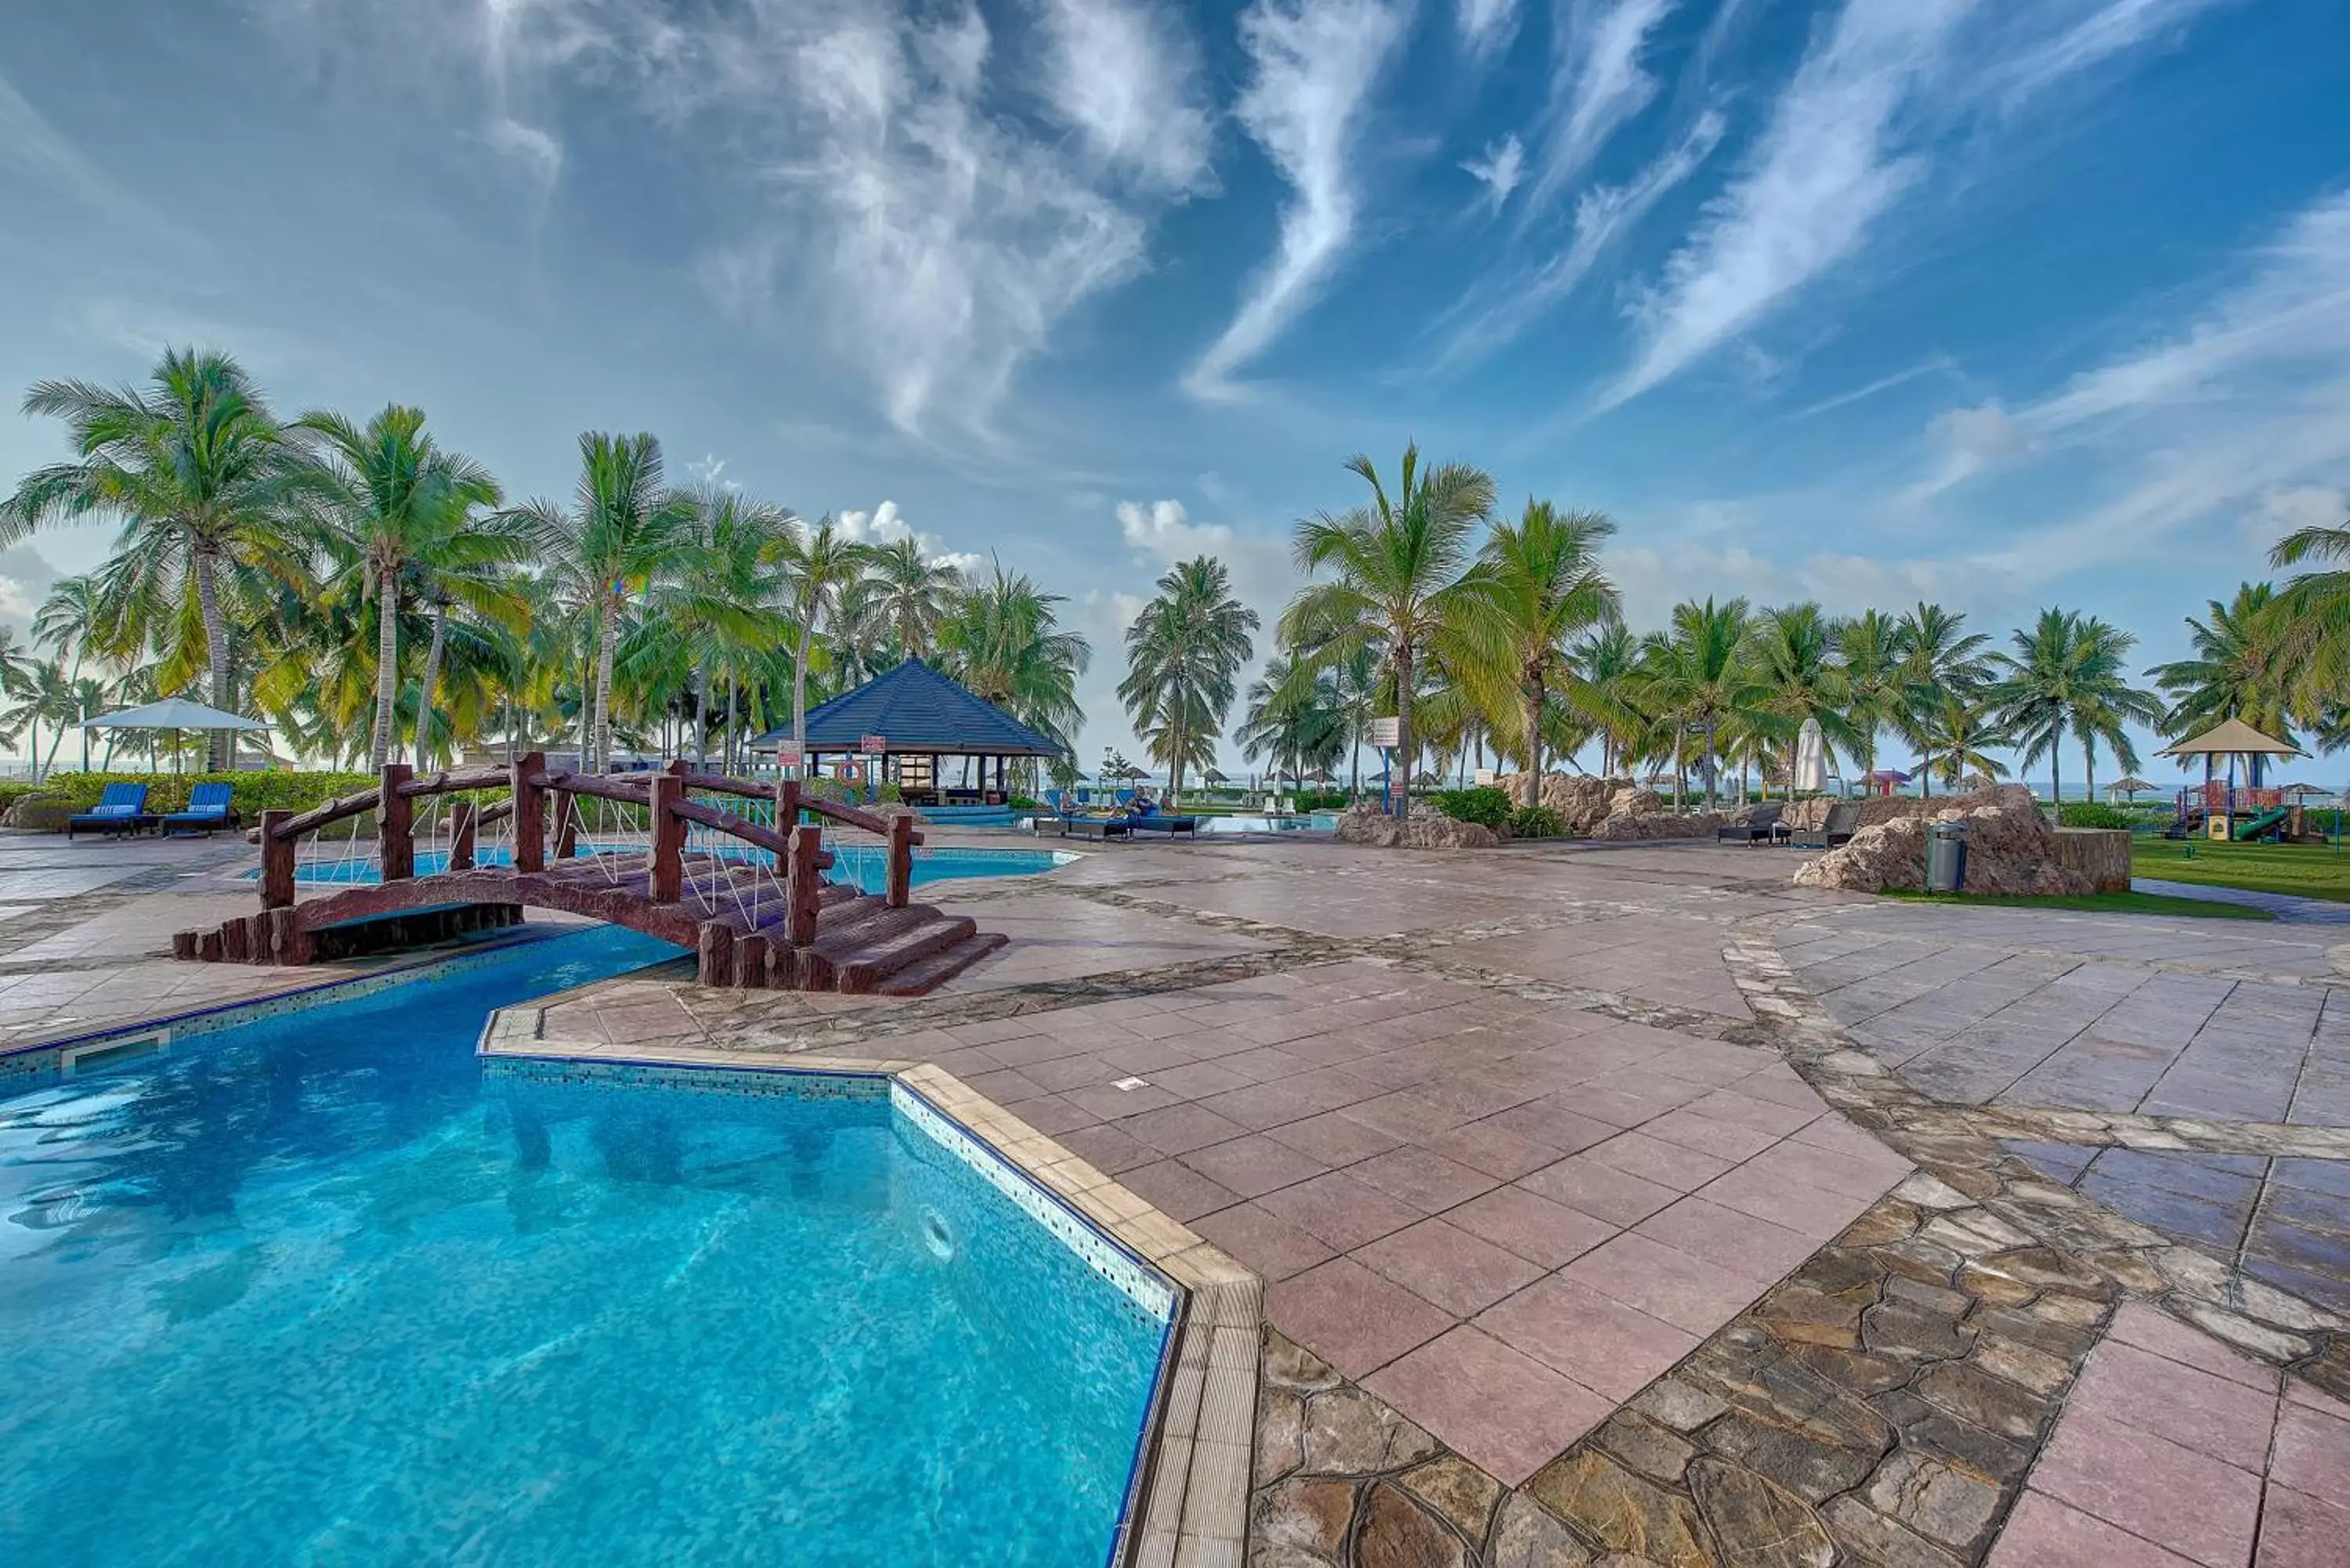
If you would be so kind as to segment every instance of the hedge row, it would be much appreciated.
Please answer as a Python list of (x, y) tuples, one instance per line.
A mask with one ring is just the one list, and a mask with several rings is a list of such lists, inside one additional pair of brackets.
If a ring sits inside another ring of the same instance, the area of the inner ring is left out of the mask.
[(213, 774), (58, 773), (36, 785), (15, 784), (1, 786), (0, 807), (32, 794), (63, 800), (79, 811), (95, 806), (106, 786), (115, 784), (146, 784), (148, 811), (160, 813), (185, 810), (191, 789), (202, 783), (227, 783), (233, 787), (232, 809), (249, 820), (265, 809), (306, 810), (332, 798), (375, 786), (374, 775), (350, 773), (273, 771)]

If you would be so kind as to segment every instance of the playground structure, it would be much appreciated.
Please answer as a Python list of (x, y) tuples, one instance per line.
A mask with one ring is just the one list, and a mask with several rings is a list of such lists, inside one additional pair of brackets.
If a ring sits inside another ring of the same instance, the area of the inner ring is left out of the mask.
[[(2262, 765), (2268, 758), (2303, 756), (2298, 746), (2265, 734), (2239, 719), (2230, 718), (2206, 732), (2164, 749), (2160, 754), (2184, 760), (2199, 756), (2204, 760), (2206, 778), (2200, 785), (2182, 787), (2178, 794), (2176, 817), (2168, 836), (2175, 837), (2204, 836), (2223, 841), (2300, 842), (2309, 836), (2305, 810), (2299, 805), (2287, 802), (2287, 791), (2261, 784)], [(2219, 762), (2223, 756), (2230, 760), (2230, 777), (2218, 777)], [(2249, 784), (2234, 782), (2236, 763), (2241, 763)]]
[[(910, 898), (912, 851), (923, 839), (908, 813), (878, 814), (804, 794), (798, 780), (765, 783), (692, 771), (681, 761), (656, 773), (613, 775), (550, 769), (536, 752), (507, 765), (450, 770), (418, 778), (405, 764), (386, 764), (378, 785), (299, 814), (267, 810), (252, 838), (260, 845), (259, 913), (175, 936), (174, 955), (185, 960), (298, 965), (433, 942), (519, 922), (525, 907), (569, 912), (641, 930), (694, 952), (702, 985), (910, 995), (929, 992), (1006, 940)], [(873, 894), (822, 876), (834, 866), (827, 830), (869, 833), (887, 847), (883, 890)], [(305, 900), (296, 892), (304, 880), (341, 886)], [(359, 819), (373, 815), (371, 841)]]

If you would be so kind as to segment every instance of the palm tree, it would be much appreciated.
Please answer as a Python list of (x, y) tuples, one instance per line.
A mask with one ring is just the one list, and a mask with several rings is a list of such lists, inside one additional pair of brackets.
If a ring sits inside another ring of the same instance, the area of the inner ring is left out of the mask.
[(786, 547), (795, 520), (786, 510), (750, 499), (738, 492), (712, 489), (695, 495), (691, 537), (675, 552), (665, 573), (650, 587), (639, 635), (623, 651), (623, 662), (634, 671), (649, 670), (660, 659), (671, 658), (691, 671), (696, 762), (706, 762), (711, 724), (711, 681), (713, 667), (729, 671), (742, 656), (768, 650), (785, 635), (785, 618), (768, 603), (767, 564)]
[(1070, 736), (1084, 722), (1075, 693), (1076, 681), (1090, 662), (1091, 648), (1082, 634), (1059, 629), (1055, 607), (1066, 602), (1061, 596), (1043, 593), (1025, 575), (1007, 573), (998, 562), (990, 575), (957, 596), (940, 631), (939, 652), (945, 673), (1070, 752)]
[(1550, 502), (1529, 499), (1519, 521), (1496, 525), (1482, 548), (1478, 566), (1461, 581), (1466, 597), (1475, 605), (1465, 629), (1477, 656), (1464, 662), (1460, 672), (1483, 709), (1501, 726), (1514, 721), (1522, 756), (1538, 795), (1549, 695), (1567, 691), (1576, 680), (1567, 640), (1619, 615), (1621, 599), (1596, 560), (1598, 545), (1616, 532), (1614, 521), (1596, 511), (1558, 512)]
[(1978, 774), (1993, 780), (2004, 777), (2010, 770), (1990, 752), (2015, 744), (2014, 737), (1992, 722), (1992, 709), (1986, 701), (1945, 688), (1934, 707), (1915, 717), (1924, 774), (1936, 774), (1955, 789), (1968, 774)]
[(1627, 742), (1651, 722), (1639, 706), (1640, 640), (1622, 620), (1614, 618), (1580, 639), (1568, 650), (1568, 662), (1580, 689), (1583, 703), (1595, 722), (1602, 745), (1602, 777), (1612, 776), (1617, 764), (1625, 760)]
[(1170, 801), (1180, 800), (1186, 767), (1212, 765), (1215, 739), (1234, 700), (1237, 671), (1254, 654), (1251, 633), (1260, 626), (1259, 617), (1232, 596), (1228, 571), (1222, 561), (1204, 556), (1171, 567), (1158, 582), (1158, 593), (1126, 631), (1128, 670), (1118, 692), (1154, 759), (1170, 766)]
[[(1763, 693), (1761, 703), (1788, 734), (1799, 734), (1804, 720), (1817, 723), (1831, 761), (1839, 748), (1855, 756), (1863, 749), (1864, 740), (1847, 715), (1850, 695), (1844, 667), (1836, 657), (1838, 628), (1814, 601), (1764, 609), (1752, 624), (1746, 658)], [(1792, 756), (1781, 746), (1775, 754), (1787, 759), (1790, 795), (1793, 788)]]
[(2230, 602), (2209, 600), (2207, 619), (2187, 618), (2193, 657), (2153, 667), (2147, 672), (2173, 700), (2160, 722), (2164, 732), (2177, 738), (2196, 734), (2234, 717), (2272, 736), (2292, 742), (2293, 674), (2282, 655), (2285, 639), (2281, 600), (2272, 585), (2244, 583)]
[(589, 431), (580, 436), (581, 472), (570, 510), (536, 499), (513, 514), (530, 527), (538, 556), (570, 604), (593, 613), (595, 667), (582, 765), (588, 770), (610, 766), (613, 671), (622, 618), (632, 594), (640, 594), (681, 541), (690, 537), (696, 510), (691, 496), (666, 486), (660, 442), (648, 432), (627, 437)]
[(2151, 722), (2161, 717), (2160, 703), (2150, 695), (2128, 687), (2123, 662), (2135, 639), (2096, 619), (2054, 607), (2043, 609), (2033, 629), (2012, 633), (2013, 653), (1994, 656), (2002, 674), (1986, 691), (2000, 723), (2023, 749), (2025, 766), (2046, 757), (2051, 766), (2051, 800), (2061, 808), (2060, 750), (2068, 733), (2081, 739), (2088, 769), (2086, 785), (2093, 793), (2095, 744), (2104, 739), (2126, 767), (2136, 765), (2136, 753), (2121, 725), (2132, 718)]
[[(460, 453), (442, 451), (425, 431), (423, 410), (394, 404), (384, 408), (361, 427), (329, 410), (312, 411), (297, 424), (319, 439), (324, 459), (308, 500), (327, 530), (330, 548), (357, 572), (362, 598), (375, 604), (378, 635), (375, 714), (369, 748), (369, 766), (380, 770), (393, 751), (396, 697), (400, 687), (398, 628), (411, 572), (432, 572), (445, 560), (473, 566), (485, 546), (504, 564), (517, 564), (527, 556), (527, 540), (510, 525), (493, 531), (473, 528), (473, 509), (496, 507), (504, 498), (488, 470)], [(438, 659), (427, 674), (424, 701), (428, 703)], [(425, 739), (421, 711), (417, 749), (421, 757)]]
[(1416, 443), (1407, 446), (1392, 498), (1368, 456), (1357, 454), (1345, 464), (1370, 487), (1370, 502), (1341, 514), (1321, 514), (1298, 524), (1292, 552), (1299, 569), (1310, 575), (1330, 568), (1333, 579), (1310, 584), (1293, 599), (1280, 622), (1281, 641), (1295, 651), (1291, 678), (1310, 680), (1366, 646), (1383, 651), (1398, 690), (1399, 745), (1404, 775), (1396, 788), (1401, 808), (1409, 812), (1409, 770), (1419, 753), (1412, 708), (1420, 656), (1435, 642), (1458, 641), (1468, 606), (1458, 584), (1470, 558), (1470, 535), (1493, 509), (1493, 485), (1489, 474), (1465, 464), (1449, 463), (1421, 471)]
[(1646, 703), (1659, 712), (1670, 716), (1682, 732), (1674, 736), (1673, 752), (1678, 768), (1677, 801), (1686, 797), (1683, 734), (1700, 728), (1707, 738), (1705, 767), (1708, 808), (1715, 803), (1714, 755), (1723, 729), (1742, 730), (1770, 720), (1766, 691), (1743, 657), (1750, 628), (1748, 601), (1739, 597), (1719, 606), (1711, 597), (1701, 604), (1687, 601), (1674, 607), (1669, 632), (1652, 633), (1642, 641), (1642, 666), (1638, 686)]
[(858, 609), (873, 620), (903, 657), (929, 659), (936, 652), (939, 632), (957, 593), (967, 587), (963, 573), (955, 566), (925, 558), (916, 540), (906, 538), (869, 551), (867, 575), (858, 586)]
[[(300, 552), (286, 525), (288, 491), (307, 466), (303, 452), (276, 419), (246, 373), (229, 357), (211, 351), (167, 349), (145, 389), (111, 389), (83, 381), (48, 380), (34, 385), (23, 401), (24, 412), (65, 420), (76, 460), (34, 471), (0, 506), (0, 545), (47, 525), (109, 516), (124, 524), (115, 550), (124, 576), (158, 612), (151, 623), (167, 641), (166, 678), (201, 663), (208, 673), (212, 705), (233, 707), (231, 622), (224, 595), (223, 575), (242, 566), (281, 561)], [(228, 767), (234, 732), (216, 732), (211, 738), (211, 767)]]
[(1302, 682), (1294, 679), (1290, 662), (1276, 656), (1247, 690), (1243, 722), (1234, 735), (1248, 758), (1267, 757), (1278, 779), (1284, 770), (1301, 782), (1308, 773), (1334, 769), (1350, 728), (1345, 713), (1336, 671)]
[[(1965, 616), (1923, 600), (1903, 615), (1895, 628), (1895, 646), (1900, 660), (1901, 696), (1893, 708), (1892, 722), (1897, 731), (1928, 760), (1927, 717), (1942, 711), (1945, 698), (1969, 699), (1991, 679), (1988, 636), (1963, 631)], [(1921, 794), (1929, 797), (1933, 768), (1925, 765), (1920, 771)]]
[[(59, 664), (39, 664), (12, 691), (16, 703), (0, 716), (0, 741), (11, 746), (28, 735), (32, 777), (37, 783), (52, 769), (66, 729), (86, 716), (81, 706), (83, 695)], [(54, 729), (46, 767), (38, 745), (38, 729), (45, 724)]]
[(1873, 607), (1842, 623), (1837, 629), (1837, 645), (1846, 699), (1846, 716), (1857, 745), (1855, 757), (1864, 776), (1875, 771), (1877, 735), (1894, 721), (1904, 705), (1906, 692), (1903, 652), (1894, 620)]
[(788, 607), (799, 628), (794, 669), (793, 734), (800, 768), (806, 765), (806, 678), (821, 620), (829, 613), (837, 618), (845, 597), (851, 596), (868, 562), (868, 548), (839, 533), (834, 520), (827, 514), (811, 529), (784, 529), (775, 547), (774, 559), (782, 570)]
[(2292, 580), (2278, 598), (2277, 612), (2280, 651), (2289, 668), (2298, 672), (2293, 681), (2297, 712), (2306, 720), (2341, 705), (2340, 693), (2350, 687), (2350, 524), (2334, 526), (2314, 525), (2300, 528), (2279, 542), (2271, 552), (2271, 564), (2277, 568), (2316, 562), (2333, 563), (2333, 569), (2303, 573)]

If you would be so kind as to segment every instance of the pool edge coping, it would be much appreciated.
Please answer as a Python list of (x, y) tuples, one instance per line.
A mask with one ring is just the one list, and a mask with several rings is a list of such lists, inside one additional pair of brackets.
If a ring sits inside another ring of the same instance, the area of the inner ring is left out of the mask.
[[(743, 1054), (689, 1046), (597, 1046), (546, 1041), (541, 1030), (548, 997), (493, 1011), (484, 1029), (476, 1054), (499, 1059), (787, 1075), (885, 1077), (903, 1086), (1017, 1172), (1170, 1282), (1178, 1297), (1171, 1347), (1136, 1465), (1139, 1486), (1122, 1522), (1117, 1568), (1169, 1568), (1205, 1562), (1238, 1562), (1245, 1547), (1263, 1321), (1263, 1282), (1229, 1255), (941, 1068), (920, 1061), (807, 1054), (785, 1060), (745, 1060)], [(566, 995), (610, 982), (595, 981)]]

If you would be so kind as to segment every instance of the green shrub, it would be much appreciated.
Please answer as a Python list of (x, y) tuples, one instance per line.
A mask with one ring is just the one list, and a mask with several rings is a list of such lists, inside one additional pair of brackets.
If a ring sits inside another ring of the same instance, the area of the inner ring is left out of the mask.
[(2090, 802), (2064, 803), (2059, 811), (2059, 826), (2084, 828), (2126, 829), (2132, 826), (2135, 819), (2132, 814), (2114, 805)]
[(1514, 838), (1547, 838), (1559, 836), (1563, 830), (1563, 822), (1559, 814), (1552, 808), (1536, 805), (1520, 808), (1511, 814), (1507, 824), (1510, 836)]
[[(42, 782), (38, 793), (67, 798), (78, 811), (95, 806), (106, 786), (118, 783), (148, 785), (147, 810), (163, 814), (185, 809), (192, 788), (201, 783), (227, 783), (233, 786), (232, 809), (250, 823), (265, 809), (307, 810), (328, 800), (373, 787), (378, 780), (371, 774), (273, 770), (226, 774), (55, 773)], [(30, 786), (10, 786), (19, 793), (31, 793)]]
[(1513, 808), (1508, 792), (1497, 786), (1477, 786), (1467, 789), (1439, 791), (1432, 798), (1437, 809), (1454, 819), (1499, 830), (1507, 825)]

